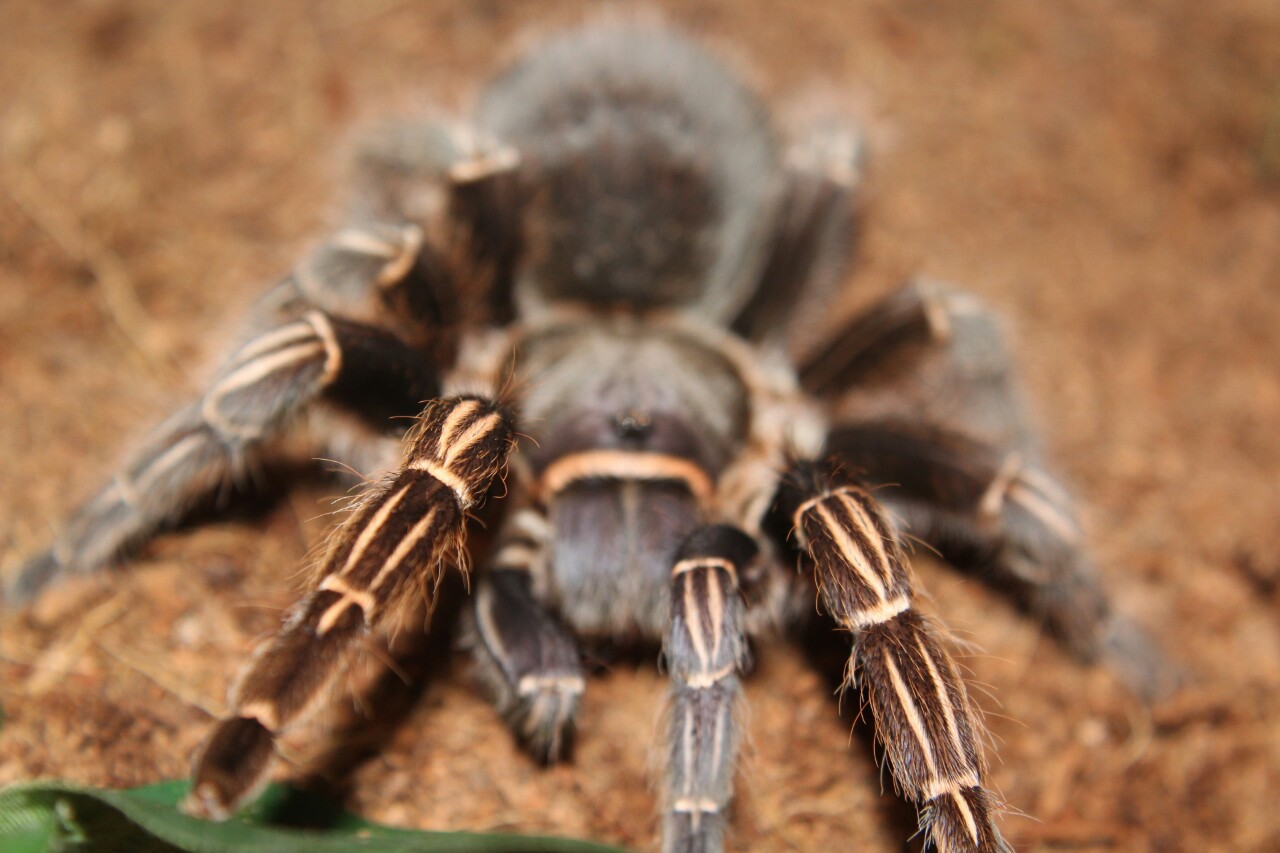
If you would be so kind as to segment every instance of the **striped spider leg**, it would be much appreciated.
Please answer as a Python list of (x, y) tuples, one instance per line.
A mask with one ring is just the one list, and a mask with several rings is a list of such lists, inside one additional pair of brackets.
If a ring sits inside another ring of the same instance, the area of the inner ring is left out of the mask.
[(929, 841), (942, 853), (1001, 853), (1009, 850), (995, 822), (999, 801), (982, 786), (986, 770), (982, 747), (983, 728), (972, 707), (956, 665), (939, 640), (941, 632), (916, 609), (907, 560), (889, 520), (874, 498), (833, 464), (804, 462), (793, 465), (780, 487), (777, 508), (790, 522), (801, 557), (814, 571), (822, 605), (837, 623), (854, 634), (854, 647), (846, 672), (846, 686), (860, 686), (865, 704), (871, 708), (877, 739), (884, 750), (893, 778), (903, 795), (921, 807), (921, 826)]
[[(253, 308), (244, 337), (199, 396), (152, 431), (100, 491), (73, 514), (51, 547), (28, 560), (4, 592), (10, 605), (27, 601), (60, 575), (93, 572), (142, 545), (197, 507), (224, 498), (233, 486), (251, 485), (254, 468), (290, 438), (290, 449), (302, 457), (333, 456), (356, 470), (383, 469), (389, 442), (403, 432), (402, 420), (440, 393), (440, 372), (454, 360), (454, 330), (476, 310), (504, 317), (509, 313), (511, 263), (519, 244), (513, 220), (511, 175), (519, 160), (512, 149), (494, 145), (458, 122), (426, 121), (383, 126), (364, 140), (357, 162), (357, 191), (348, 211), (351, 222), (312, 249)], [(478, 308), (467, 303), (476, 295), (492, 304)]]
[(501, 408), (484, 398), (459, 397), (430, 402), (407, 439), (403, 464), (393, 478), (370, 492), (342, 528), (325, 555), (314, 585), (291, 610), (279, 632), (259, 648), (231, 691), (232, 715), (217, 724), (195, 760), (192, 791), (183, 807), (191, 814), (224, 820), (266, 781), (278, 736), (307, 715), (340, 675), (356, 641), (387, 619), (414, 590), (430, 596), (443, 563), (461, 558), (467, 512), (478, 504), (503, 470), (514, 439), (514, 424)]
[(826, 446), (869, 486), (886, 486), (878, 495), (905, 529), (931, 546), (951, 564), (973, 572), (1043, 620), (1050, 632), (1083, 662), (1107, 662), (1137, 694), (1150, 697), (1169, 691), (1178, 675), (1141, 631), (1114, 611), (1088, 554), (1071, 495), (1042, 465), (996, 318), (975, 297), (935, 282), (919, 279), (892, 293), (855, 318), (802, 372), (802, 381), (814, 392), (832, 394), (861, 381), (874, 385), (880, 373), (890, 370), (897, 395), (903, 396), (900, 367), (915, 372), (915, 393), (926, 411), (894, 411), (834, 425)]
[(513, 513), (503, 539), (478, 582), (474, 602), (474, 630), (470, 642), (477, 665), (477, 675), (516, 736), (541, 763), (554, 763), (565, 758), (570, 748), (580, 700), (586, 684), (577, 640), (545, 604), (547, 583), (545, 559), (548, 524), (543, 506), (528, 506)]
[(256, 332), (232, 353), (197, 400), (178, 411), (153, 431), (100, 491), (74, 514), (51, 548), (27, 561), (6, 592), (11, 604), (27, 600), (59, 575), (94, 571), (151, 538), (195, 506), (224, 495), (233, 483), (244, 481), (258, 458), (302, 416), (327, 406), (359, 412), (363, 419), (385, 433), (391, 416), (411, 414), (440, 391), (437, 370), (431, 360), (389, 331), (346, 318), (321, 305), (340, 302), (333, 294), (372, 291), (389, 295), (416, 284), (424, 272), (418, 263), (423, 234), (416, 227), (368, 226), (344, 230), (309, 254), (260, 306)]
[(740, 676), (749, 661), (739, 577), (758, 552), (753, 538), (729, 525), (711, 525), (698, 530), (688, 537), (675, 558), (671, 581), (671, 619), (663, 649), (671, 680), (664, 814), (663, 850), (667, 853), (698, 853), (722, 849), (739, 737), (736, 715), (741, 699)]

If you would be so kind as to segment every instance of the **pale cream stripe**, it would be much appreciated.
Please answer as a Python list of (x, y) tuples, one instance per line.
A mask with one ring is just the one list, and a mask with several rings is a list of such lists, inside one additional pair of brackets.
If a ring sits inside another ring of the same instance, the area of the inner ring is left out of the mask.
[(682, 574), (702, 568), (721, 569), (725, 570), (736, 585), (737, 573), (736, 568), (732, 562), (723, 558), (707, 557), (694, 557), (678, 561), (672, 569), (672, 578)]
[(236, 707), (235, 712), (236, 716), (256, 719), (262, 725), (273, 734), (279, 733), (281, 722), (278, 717), (276, 706), (265, 700), (255, 700)]
[(976, 771), (970, 770), (953, 779), (943, 778), (936, 778), (930, 781), (924, 788), (923, 797), (925, 801), (931, 800), (944, 795), (952, 794), (967, 788), (980, 787), (980, 780)]
[(1016, 481), (1009, 492), (1009, 497), (1055, 532), (1062, 540), (1069, 543), (1077, 541), (1080, 536), (1079, 529), (1072, 518), (1057, 507)]
[(493, 621), (492, 606), (493, 597), (491, 588), (486, 584), (481, 584), (476, 594), (476, 612), (477, 626), (485, 643), (489, 646), (492, 654), (500, 661), (505, 661), (508, 657), (508, 652), (504, 645)]
[(339, 593), (343, 598), (353, 601), (361, 607), (367, 617), (371, 616), (374, 606), (374, 599), (368, 591), (358, 590), (349, 585), (341, 576), (332, 574), (325, 577), (320, 584), (319, 589)]
[(326, 360), (321, 379), (322, 386), (328, 386), (336, 379), (342, 367), (343, 361), (343, 353), (339, 344), (330, 318), (320, 311), (310, 311), (303, 317), (313, 328), (323, 343), (326, 351)]
[(894, 581), (889, 557), (884, 547), (884, 539), (868, 512), (861, 503), (851, 498), (849, 492), (844, 492), (837, 497), (842, 506), (846, 507), (851, 519), (858, 527), (860, 533), (870, 542), (876, 558), (872, 565), (880, 575), (887, 588)]
[[(185, 437), (152, 461), (132, 482), (129, 490), (135, 498), (148, 490), (154, 480), (167, 470), (175, 466), (183, 459), (209, 440), (209, 436), (194, 433)], [(128, 493), (122, 487), (122, 497)]]
[(958, 792), (953, 792), (951, 795), (957, 806), (965, 822), (970, 834), (970, 836), (975, 845), (979, 842), (979, 831), (975, 817), (966, 799)]
[(233, 355), (237, 363), (244, 363), (257, 356), (290, 343), (308, 338), (313, 336), (313, 328), (307, 323), (298, 321), (271, 330), (252, 340)]
[(467, 159), (458, 161), (448, 169), (447, 174), (450, 181), (456, 184), (464, 184), (476, 182), (497, 173), (509, 171), (517, 167), (521, 161), (518, 150), (511, 146), (503, 146), (491, 151), (474, 154)]
[(651, 481), (676, 480), (684, 482), (699, 502), (706, 502), (712, 494), (712, 484), (706, 472), (693, 461), (666, 454), (618, 450), (589, 450), (563, 456), (547, 467), (539, 481), (543, 491), (551, 495), (559, 493), (576, 481), (592, 478)]
[(834, 497), (857, 495), (865, 494), (859, 489), (852, 487), (845, 486), (821, 493), (802, 502), (793, 513), (792, 518), (793, 527), (800, 538), (798, 543), (803, 547), (807, 545), (803, 530), (803, 517), (817, 506)]
[(342, 575), (354, 569), (375, 537), (381, 532), (391, 514), (403, 499), (412, 484), (406, 484), (395, 495), (390, 498), (379, 508), (360, 533), (343, 567), (335, 574)]
[(978, 512), (982, 515), (993, 518), (998, 516), (1010, 487), (1022, 468), (1022, 459), (1021, 454), (1015, 452), (1009, 454), (1003, 459), (997, 472), (985, 490), (978, 503)]
[(212, 401), (231, 392), (253, 384), (281, 368), (312, 359), (314, 355), (327, 351), (322, 340), (314, 339), (308, 342), (301, 343), (246, 363), (216, 382), (206, 400), (206, 406)]
[(868, 587), (874, 591), (882, 602), (887, 598), (887, 589), (880, 575), (869, 562), (866, 556), (849, 535), (838, 522), (827, 506), (819, 504), (814, 509), (839, 549), (848, 564), (852, 566)]
[(374, 578), (370, 586), (370, 592), (376, 592), (380, 587), (399, 567), (408, 554), (424, 537), (435, 520), (438, 510), (438, 506), (432, 505), (427, 513), (418, 521), (404, 538), (399, 542), (387, 561)]
[(531, 674), (521, 677), (517, 684), (517, 694), (523, 696), (532, 695), (539, 692), (548, 691), (563, 693), (582, 693), (585, 689), (585, 681), (583, 677), (570, 675), (558, 675), (552, 676)]
[(890, 653), (887, 649), (883, 654), (893, 688), (898, 696), (909, 726), (919, 743), (930, 781), (929, 786), (936, 784), (939, 775), (935, 757), (921, 716)]
[(456, 461), (458, 456), (466, 452), (494, 429), (502, 417), (498, 413), (494, 412), (478, 421), (445, 447), (440, 448), (444, 451), (444, 464), (448, 467), (452, 467)]
[(682, 736), (683, 753), (682, 757), (684, 786), (683, 793), (687, 796), (691, 793), (693, 781), (693, 771), (694, 757), (693, 752), (694, 730), (693, 709), (686, 707), (684, 717), (683, 738)]
[[(360, 606), (358, 601), (354, 598), (344, 596), (328, 607), (317, 622), (316, 631), (317, 636), (323, 636), (330, 630), (347, 609), (353, 606)], [(362, 614), (367, 622), (370, 614), (367, 609), (362, 608)]]
[(701, 814), (714, 814), (719, 813), (720, 807), (715, 801), (709, 798), (699, 798), (683, 797), (675, 800), (672, 805), (672, 812), (696, 815)]
[(1019, 480), (1040, 493), (1051, 502), (1066, 504), (1071, 503), (1071, 498), (1057, 481), (1041, 470), (1033, 467), (1025, 467), (1019, 474)]
[(712, 628), (712, 639), (711, 656), (713, 660), (718, 659), (723, 641), (723, 623), (725, 611), (724, 591), (721, 587), (718, 574), (714, 572), (708, 572), (706, 575), (710, 613)]
[(454, 434), (462, 422), (475, 413), (481, 404), (476, 400), (463, 400), (455, 405), (447, 416), (441, 427), (437, 445), (437, 455), (446, 454), (448, 446), (454, 441)]
[(710, 659), (705, 636), (703, 635), (702, 621), (694, 592), (693, 577), (685, 577), (684, 589), (685, 622), (689, 636), (700, 662), (700, 670), (705, 671), (710, 667)]
[(500, 548), (492, 560), (493, 567), (508, 570), (527, 571), (537, 559), (539, 551), (534, 547), (520, 542), (515, 542), (504, 545)]
[(961, 740), (954, 707), (929, 649), (926, 645), (922, 637), (917, 637), (917, 648), (924, 659), (945, 718), (946, 728), (956, 754), (961, 760), (967, 761), (963, 744)]
[(551, 528), (549, 523), (543, 514), (533, 509), (525, 508), (516, 512), (511, 521), (513, 530), (523, 534), (540, 543), (545, 542), (549, 537)]
[(723, 760), (724, 747), (728, 710), (727, 704), (721, 703), (717, 709), (715, 725), (713, 729), (713, 746), (711, 758), (711, 768), (720, 768)]
[(880, 624), (888, 621), (911, 607), (911, 600), (909, 595), (904, 594), (892, 600), (880, 603), (872, 607), (854, 611), (846, 616), (842, 622), (846, 628), (853, 630), (860, 630), (872, 625)]
[(422, 471), (429, 474), (448, 487), (454, 492), (461, 508), (465, 510), (471, 507), (472, 499), (469, 485), (461, 478), (448, 469), (428, 459), (423, 458), (411, 462), (407, 467), (412, 470)]
[(935, 341), (944, 342), (950, 339), (953, 330), (953, 326), (946, 295), (940, 288), (930, 282), (919, 282), (918, 288), (921, 295), (923, 311), (931, 334)]
[(366, 255), (387, 259), (395, 258), (401, 251), (401, 247), (392, 242), (366, 230), (348, 228), (340, 231), (331, 238), (329, 244), (334, 247)]
[(697, 672), (690, 675), (684, 682), (686, 686), (696, 689), (707, 689), (718, 683), (736, 671), (736, 663), (731, 663), (716, 670)]

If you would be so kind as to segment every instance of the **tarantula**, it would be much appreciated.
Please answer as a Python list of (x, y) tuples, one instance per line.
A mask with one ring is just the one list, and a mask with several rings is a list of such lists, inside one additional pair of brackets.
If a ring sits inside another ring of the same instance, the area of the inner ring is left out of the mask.
[(853, 638), (846, 679), (860, 689), (898, 791), (919, 806), (926, 839), (942, 851), (1003, 851), (997, 800), (986, 788), (981, 726), (940, 629), (919, 612), (903, 541), (908, 534), (1011, 592), (1085, 660), (1112, 646), (1115, 624), (1085, 552), (1069, 496), (1040, 466), (993, 318), (971, 295), (919, 280), (886, 297), (797, 360), (788, 355), (813, 317), (796, 306), (826, 298), (848, 269), (860, 170), (859, 134), (843, 119), (816, 121), (781, 142), (768, 111), (743, 83), (691, 40), (662, 27), (598, 23), (546, 40), (486, 86), (469, 122), (399, 121), (379, 127), (359, 150), (350, 223), (305, 257), (259, 304), (247, 333), (198, 400), (166, 420), (10, 587), (11, 598), (28, 598), (57, 575), (94, 570), (148, 539), (239, 477), (286, 434), (309, 434), (314, 452), (384, 476), (366, 489), (325, 549), (313, 581), (277, 633), (253, 655), (231, 692), (231, 716), (218, 723), (196, 757), (188, 811), (221, 820), (236, 811), (268, 776), (277, 736), (306, 716), (338, 678), (355, 646), (466, 556), (467, 518), (489, 496), (502, 503), (496, 543), (477, 560), (472, 628), (477, 667), (516, 734), (543, 760), (563, 759), (586, 683), (579, 643), (661, 643), (671, 681), (663, 808), (666, 851), (721, 849), (739, 736), (735, 715), (752, 636), (815, 618), (813, 602)]

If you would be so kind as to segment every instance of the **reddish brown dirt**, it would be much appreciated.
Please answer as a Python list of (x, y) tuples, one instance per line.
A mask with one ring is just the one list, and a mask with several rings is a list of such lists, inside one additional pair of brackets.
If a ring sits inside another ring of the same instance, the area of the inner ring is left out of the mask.
[[(858, 105), (874, 145), (863, 259), (849, 286), (860, 302), (917, 270), (964, 283), (1004, 311), (1056, 463), (1079, 489), (1095, 549), (1115, 598), (1194, 674), (1185, 691), (1149, 709), (1131, 698), (1108, 673), (1079, 667), (1000, 599), (946, 571), (923, 567), (938, 613), (983, 651), (966, 659), (999, 747), (992, 780), (1017, 810), (1004, 823), (1020, 850), (1280, 850), (1280, 527), (1280, 342), (1280, 7), (1271, 0), (1059, 3), (723, 2), (674, 6), (668, 14), (749, 65), (771, 99), (817, 83)], [(121, 447), (193, 389), (231, 319), (331, 220), (340, 146), (355, 122), (384, 111), (460, 102), (519, 34), (578, 19), (584, 7), (560, 2), (207, 3), (3, 0), (0, 5), (0, 413), (0, 558), (7, 574), (109, 470)], [(319, 533), (324, 487), (296, 491), (272, 512), (163, 539), (127, 574), (61, 586), (31, 609), (0, 615), (0, 782), (52, 776), (117, 786), (182, 776), (236, 665), (292, 596), (295, 563)], [(649, 772), (663, 679), (653, 668), (619, 668), (590, 685), (575, 764), (543, 772), (522, 757), (460, 668), (431, 682), (405, 724), (353, 777), (352, 806), (376, 819), (413, 827), (547, 830), (648, 847), (656, 831)], [(899, 851), (912, 820), (882, 789), (863, 731), (851, 740), (824, 683), (794, 650), (764, 647), (749, 686), (751, 749), (740, 776), (733, 849)]]

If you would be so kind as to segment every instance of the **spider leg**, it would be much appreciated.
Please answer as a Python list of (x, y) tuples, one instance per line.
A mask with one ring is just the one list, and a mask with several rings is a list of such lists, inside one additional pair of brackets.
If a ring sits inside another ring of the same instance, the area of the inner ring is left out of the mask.
[(806, 358), (800, 369), (801, 384), (811, 393), (841, 402), (840, 410), (875, 411), (877, 417), (894, 416), (912, 420), (944, 424), (950, 429), (978, 436), (996, 445), (1030, 454), (1035, 443), (998, 318), (976, 296), (932, 280), (917, 279), (852, 318), (830, 341)]
[(1051, 632), (1084, 661), (1104, 660), (1139, 694), (1150, 698), (1168, 692), (1180, 677), (1142, 630), (1113, 611), (1083, 541), (1070, 495), (1042, 466), (997, 318), (973, 296), (933, 281), (916, 280), (860, 314), (802, 368), (802, 384), (816, 393), (837, 395), (850, 390), (861, 416), (832, 429), (827, 448), (845, 460), (869, 485), (886, 487), (878, 493), (909, 532), (940, 552), (947, 561), (1005, 590), (1024, 608), (1044, 619)]
[(759, 285), (732, 325), (735, 332), (751, 340), (774, 343), (796, 325), (808, 325), (805, 309), (825, 308), (849, 267), (858, 188), (861, 181), (862, 144), (857, 130), (836, 124), (813, 129), (786, 150), (783, 190), (774, 222), (774, 236), (761, 273)]
[(475, 633), (474, 652), (480, 675), (494, 697), (495, 703), (518, 737), (540, 761), (551, 763), (566, 757), (585, 681), (577, 643), (563, 625), (543, 607), (538, 594), (540, 562), (547, 523), (540, 511), (529, 507), (514, 515), (509, 530), (485, 574), (479, 579), (475, 600)]
[(443, 242), (461, 247), (459, 260), (471, 266), (466, 280), (472, 283), (463, 299), (483, 291), (488, 303), (479, 307), (486, 321), (503, 325), (513, 318), (512, 292), (516, 263), (522, 247), (521, 198), (517, 177), (522, 158), (518, 150), (459, 120), (397, 120), (379, 125), (366, 137), (357, 155), (358, 191), (352, 214), (358, 219), (416, 222), (444, 221), (451, 227)]
[(313, 311), (294, 321), (270, 330), (240, 347), (198, 400), (166, 420), (122, 466), (106, 487), (74, 514), (54, 546), (26, 563), (6, 594), (11, 601), (27, 600), (60, 574), (92, 571), (104, 565), (122, 552), (145, 541), (203, 499), (214, 496), (243, 475), (262, 443), (278, 434), (287, 421), (324, 392), (330, 399), (358, 405), (366, 400), (377, 401), (386, 412), (411, 412), (439, 389), (435, 373), (419, 354), (380, 330)]
[(876, 736), (884, 750), (893, 778), (904, 796), (921, 806), (921, 828), (941, 853), (1002, 853), (1009, 850), (995, 823), (999, 801), (983, 787), (986, 765), (982, 750), (983, 729), (971, 705), (957, 667), (941, 643), (939, 630), (915, 609), (907, 561), (889, 521), (874, 498), (831, 465), (806, 462), (793, 465), (780, 488), (776, 508), (791, 524), (804, 561), (813, 566), (822, 605), (837, 622), (856, 636), (846, 675), (847, 686), (859, 685), (874, 718)]
[[(262, 446), (279, 436), (294, 418), (319, 399), (356, 412), (387, 430), (391, 416), (411, 414), (440, 390), (436, 369), (429, 359), (388, 332), (305, 306), (315, 304), (297, 289), (305, 284), (332, 303), (341, 292), (359, 289), (352, 281), (392, 285), (402, 280), (413, 263), (416, 243), (413, 234), (345, 231), (313, 253), (285, 283), (303, 307), (282, 311), (294, 317), (259, 330), (231, 354), (199, 399), (163, 421), (125, 461), (109, 483), (75, 513), (51, 548), (28, 561), (6, 591), (9, 601), (26, 601), (60, 574), (94, 571), (129, 549), (144, 542), (198, 504), (245, 477)], [(405, 238), (401, 245), (391, 241), (396, 234)]]
[(948, 430), (893, 421), (841, 425), (830, 432), (828, 448), (871, 485), (885, 485), (878, 494), (906, 530), (933, 546), (949, 563), (968, 570), (1011, 595), (1020, 606), (1043, 619), (1053, 634), (1085, 662), (1107, 659), (1142, 695), (1157, 695), (1169, 686), (1165, 681), (1174, 675), (1141, 632), (1114, 613), (1086, 551), (1070, 497), (1057, 482), (1018, 451), (1005, 452)]
[(183, 807), (194, 815), (224, 819), (255, 792), (268, 776), (276, 737), (304, 717), (340, 675), (356, 641), (378, 627), (415, 589), (430, 594), (444, 561), (460, 555), (467, 511), (477, 505), (502, 470), (514, 438), (514, 425), (498, 406), (482, 398), (460, 397), (430, 402), (408, 440), (404, 463), (394, 478), (370, 493), (339, 532), (324, 559), (315, 584), (291, 610), (279, 632), (260, 647), (232, 690), (229, 703), (234, 715), (218, 723), (197, 756), (193, 771), (193, 788)]
[(741, 700), (740, 676), (748, 657), (738, 579), (758, 550), (753, 540), (738, 529), (725, 525), (714, 525), (697, 529), (682, 546), (671, 572), (671, 620), (663, 650), (672, 681), (664, 807), (664, 852), (669, 853), (710, 853), (721, 850), (739, 737), (735, 715)]

